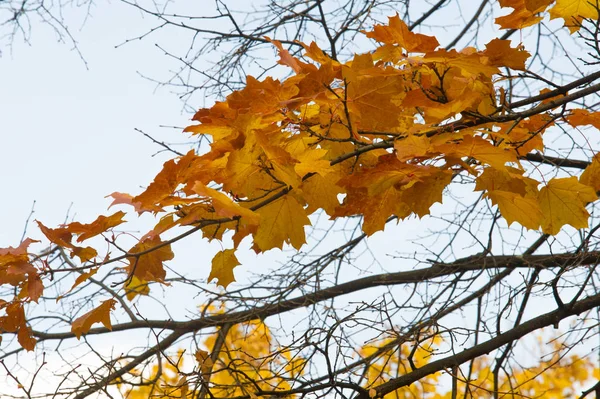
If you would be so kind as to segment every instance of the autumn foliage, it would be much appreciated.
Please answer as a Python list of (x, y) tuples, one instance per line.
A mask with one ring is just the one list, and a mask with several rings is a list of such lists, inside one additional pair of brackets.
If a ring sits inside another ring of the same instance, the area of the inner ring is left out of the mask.
[[(202, 153), (192, 150), (167, 162), (146, 189), (137, 195), (113, 192), (111, 208), (123, 209), (88, 223), (73, 222), (52, 228), (36, 222), (53, 249), (67, 253), (74, 281), (68, 293), (102, 271), (116, 266), (124, 276), (118, 288), (129, 302), (150, 293), (150, 284), (168, 284), (165, 263), (177, 258), (170, 245), (198, 232), (207, 240), (223, 240), (223, 249), (214, 255), (206, 277), (226, 290), (235, 280), (234, 269), (241, 264), (236, 254), (244, 240), (257, 255), (273, 249), (303, 248), (311, 215), (322, 211), (332, 220), (361, 216), (361, 229), (367, 237), (384, 230), (388, 222), (412, 217), (425, 218), (436, 203), (443, 203), (446, 190), (460, 176), (493, 207), (508, 224), (553, 237), (569, 226), (580, 230), (589, 227), (589, 204), (597, 200), (600, 187), (600, 157), (592, 155), (585, 170), (577, 176), (560, 174), (550, 178), (528, 163), (555, 164), (551, 155), (545, 153), (545, 133), (549, 128), (576, 129), (590, 125), (600, 130), (600, 113), (576, 106), (580, 100), (599, 89), (589, 83), (600, 76), (598, 72), (564, 86), (554, 84), (517, 101), (507, 91), (505, 84), (526, 69), (532, 53), (522, 45), (513, 45), (510, 40), (494, 38), (481, 48), (446, 49), (432, 36), (413, 32), (397, 13), (384, 25), (376, 25), (362, 33), (375, 44), (371, 50), (340, 62), (313, 43), (301, 43), (303, 52), (294, 54), (280, 41), (266, 37), (291, 75), (283, 79), (247, 77), (245, 87), (210, 107), (198, 110), (184, 133), (210, 137), (210, 149)], [(194, 397), (210, 383), (210, 397), (255, 397), (270, 391), (290, 391), (307, 360), (272, 343), (267, 325), (249, 317), (224, 329), (225, 339), (218, 345), (218, 332), (203, 341), (204, 348), (217, 352), (197, 351), (194, 373), (184, 374), (185, 355), (170, 356), (163, 371), (130, 368), (110, 378), (128, 398), (165, 397)], [(26, 239), (17, 248), (0, 249), (0, 283), (14, 287), (15, 296), (1, 300), (0, 328), (4, 334), (16, 334), (19, 345), (30, 352), (36, 349), (36, 339), (23, 310), (37, 305), (53, 272), (45, 255), (30, 252), (34, 240)], [(450, 398), (452, 394), (435, 390), (441, 371), (428, 374), (415, 384), (396, 389), (385, 382), (422, 366), (407, 363), (406, 358), (424, 365), (430, 363), (430, 347), (444, 344), (432, 340), (385, 351), (386, 338), (357, 349), (358, 355), (375, 359), (364, 370), (362, 386), (367, 396), (406, 397)], [(533, 367), (514, 371), (512, 378), (496, 382), (501, 392), (527, 397), (563, 397), (572, 380), (587, 382), (594, 367), (589, 360), (573, 355), (563, 358), (558, 347), (555, 357)], [(575, 36), (586, 19), (598, 19), (598, 7), (585, 0), (499, 1), (510, 13), (495, 20), (502, 29), (522, 29), (539, 23), (548, 12), (551, 19), (560, 19)], [(78, 339), (101, 325), (111, 331), (111, 313), (122, 306), (116, 298), (98, 299), (91, 310), (71, 321), (71, 334)], [(491, 362), (478, 357), (471, 365), (471, 375), (459, 375), (457, 389), (479, 399), (494, 391)], [(133, 248), (121, 249), (119, 241), (127, 222), (146, 212), (156, 218), (155, 227), (141, 236)], [(125, 372), (140, 378), (141, 387), (122, 386)], [(99, 236), (115, 248), (109, 252), (90, 243)]]

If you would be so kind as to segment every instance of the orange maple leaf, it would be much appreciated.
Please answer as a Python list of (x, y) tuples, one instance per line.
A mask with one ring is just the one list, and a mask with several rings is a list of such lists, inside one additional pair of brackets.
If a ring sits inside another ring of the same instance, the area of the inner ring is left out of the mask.
[(114, 308), (117, 301), (113, 299), (109, 299), (102, 302), (99, 306), (74, 320), (71, 326), (71, 332), (79, 339), (83, 335), (88, 333), (92, 325), (99, 322), (103, 324), (107, 329), (112, 330), (112, 326), (110, 318), (110, 313)]
[(129, 265), (126, 269), (129, 275), (135, 276), (144, 281), (155, 281), (162, 282), (166, 276), (166, 272), (164, 268), (163, 262), (173, 259), (174, 255), (169, 244), (164, 244), (158, 236), (149, 237), (141, 241), (129, 250), (128, 254), (133, 255), (143, 253), (142, 255), (132, 256), (128, 256)]

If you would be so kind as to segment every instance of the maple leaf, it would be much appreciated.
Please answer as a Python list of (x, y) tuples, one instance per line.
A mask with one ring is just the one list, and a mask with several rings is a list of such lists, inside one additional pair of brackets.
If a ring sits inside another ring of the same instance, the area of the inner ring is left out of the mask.
[(71, 325), (71, 331), (79, 340), (82, 335), (87, 334), (94, 323), (102, 323), (107, 329), (112, 330), (112, 325), (110, 319), (110, 313), (114, 308), (117, 301), (113, 299), (109, 299), (102, 302), (99, 306), (76, 319)]
[(501, 8), (509, 7), (514, 9), (510, 14), (495, 19), (495, 23), (499, 25), (504, 29), (522, 29), (526, 27), (534, 25), (541, 21), (542, 17), (535, 15), (543, 11), (555, 0), (501, 0), (499, 1)]
[(364, 31), (367, 37), (374, 39), (382, 43), (390, 45), (397, 45), (409, 52), (427, 52), (432, 51), (440, 45), (435, 37), (425, 35), (411, 32), (406, 24), (400, 19), (398, 14), (392, 17), (388, 17), (388, 25), (375, 25), (372, 31)]
[(539, 184), (536, 180), (522, 175), (525, 171), (511, 167), (496, 168), (490, 167), (484, 170), (476, 179), (475, 191), (486, 191), (491, 192), (496, 190), (501, 191), (512, 192), (523, 197), (529, 194), (537, 197), (537, 187)]
[(555, 124), (553, 120), (545, 114), (539, 114), (520, 122), (516, 125), (513, 123), (507, 124), (503, 124), (500, 131), (492, 133), (495, 140), (502, 139), (500, 146), (505, 148), (510, 147), (514, 148), (519, 156), (523, 156), (534, 150), (543, 151), (544, 148), (542, 136), (546, 129)]
[(54, 229), (49, 228), (45, 226), (40, 222), (36, 221), (43, 234), (53, 243), (61, 247), (71, 249), (71, 257), (78, 256), (82, 262), (86, 262), (94, 258), (98, 255), (96, 250), (91, 247), (78, 247), (71, 243), (72, 238), (74, 233), (67, 226)]
[(536, 198), (532, 197), (524, 197), (515, 192), (498, 190), (488, 192), (486, 197), (490, 198), (493, 204), (498, 206), (501, 214), (510, 226), (513, 222), (517, 222), (526, 228), (535, 230), (539, 228), (541, 222), (544, 216)]
[(596, 154), (592, 159), (591, 163), (584, 171), (581, 175), (579, 179), (580, 183), (584, 184), (593, 188), (596, 192), (600, 191), (600, 155)]
[(495, 66), (505, 66), (517, 70), (526, 70), (525, 62), (530, 56), (531, 54), (523, 49), (518, 47), (516, 48), (511, 48), (510, 45), (511, 41), (509, 40), (494, 39), (486, 44), (486, 50), (481, 54), (486, 57), (489, 64)]
[(204, 378), (207, 379), (213, 367), (213, 362), (208, 352), (200, 349), (195, 352), (195, 358), (198, 363), (200, 367), (200, 370)]
[(250, 224), (258, 224), (260, 218), (258, 214), (248, 209), (243, 207), (236, 203), (226, 195), (216, 190), (206, 186), (200, 182), (196, 182), (193, 188), (194, 191), (200, 195), (211, 198), (212, 205), (215, 209), (215, 212), (218, 216), (230, 218), (240, 216), (246, 219)]
[(306, 241), (304, 227), (311, 224), (302, 205), (290, 194), (286, 194), (256, 211), (261, 216), (261, 221), (254, 236), (254, 240), (255, 248), (263, 252), (273, 248), (282, 248), (284, 243), (290, 244), (295, 248), (299, 250)]
[(154, 281), (163, 282), (166, 276), (166, 272), (162, 262), (173, 259), (174, 255), (171, 249), (170, 244), (166, 244), (161, 241), (160, 237), (156, 236), (142, 240), (129, 250), (128, 254), (133, 255), (144, 252), (148, 252), (141, 255), (133, 256), (128, 256), (129, 265), (126, 269), (129, 275), (137, 276), (142, 281)]
[(21, 284), (21, 290), (18, 297), (22, 299), (28, 297), (32, 300), (37, 302), (43, 290), (43, 285), (36, 269), (30, 262), (28, 253), (28, 249), (31, 244), (38, 241), (27, 238), (21, 242), (18, 247), (0, 248), (0, 284), (7, 283), (15, 287)]
[(147, 282), (139, 279), (136, 275), (132, 275), (128, 280), (124, 287), (126, 294), (126, 296), (129, 301), (133, 301), (134, 298), (139, 295), (148, 295), (150, 291), (150, 288)]
[(571, 33), (573, 33), (579, 30), (579, 26), (583, 18), (588, 18), (594, 20), (598, 20), (599, 17), (597, 8), (594, 1), (586, 0), (556, 0), (555, 5), (549, 11), (551, 19), (562, 18), (566, 27), (568, 27)]
[(410, 134), (408, 136), (395, 141), (394, 146), (395, 152), (398, 159), (403, 162), (412, 159), (430, 156), (436, 154), (431, 145), (431, 140), (425, 135), (420, 135)]
[(361, 54), (354, 57), (350, 67), (342, 66), (342, 75), (346, 83), (347, 106), (351, 117), (351, 123), (362, 130), (373, 131), (379, 131), (397, 127), (399, 118), (402, 113), (401, 100), (405, 96), (406, 81), (405, 72), (399, 71), (393, 68), (381, 69), (374, 68), (373, 60), (371, 54)]
[[(236, 151), (231, 152), (227, 160), (226, 170), (227, 176), (223, 183), (223, 191), (236, 193), (241, 198), (246, 197), (248, 198), (259, 197), (265, 193), (274, 189), (281, 185), (270, 175), (265, 171), (269, 168), (265, 165), (264, 158), (265, 156), (262, 148), (258, 143), (255, 135), (251, 135), (245, 139), (244, 146)], [(290, 176), (290, 183), (297, 184), (296, 179)]]
[(28, 351), (32, 351), (36, 344), (37, 340), (33, 338), (31, 328), (26, 323), (25, 315), (24, 311), (23, 304), (19, 302), (15, 302), (11, 303), (3, 301), (0, 308), (4, 308), (6, 315), (0, 317), (0, 330), (8, 332), (16, 332), (18, 341), (21, 346)]
[(297, 188), (301, 184), (301, 180), (295, 169), (295, 165), (299, 162), (292, 157), (290, 153), (283, 148), (273, 143), (280, 134), (274, 133), (277, 135), (268, 135), (260, 131), (256, 131), (255, 136), (257, 143), (263, 151), (266, 159), (273, 170), (271, 173), (280, 181), (291, 187)]
[(593, 125), (596, 129), (600, 129), (600, 112), (589, 112), (588, 110), (580, 109), (572, 110), (570, 115), (566, 117), (567, 122), (574, 127), (586, 125)]
[(268, 115), (276, 112), (281, 108), (282, 104), (288, 101), (298, 94), (299, 90), (293, 81), (287, 81), (281, 82), (268, 76), (265, 80), (260, 81), (251, 76), (246, 76), (246, 84), (242, 90), (232, 92), (227, 98), (227, 104), (233, 109), (254, 115)]
[(157, 175), (152, 183), (147, 187), (145, 191), (136, 196), (131, 198), (131, 202), (137, 209), (139, 213), (151, 211), (158, 212), (162, 211), (164, 206), (169, 205), (176, 205), (177, 203), (169, 202), (169, 200), (180, 183), (180, 175), (187, 170), (196, 158), (193, 150), (177, 160), (172, 159), (164, 163), (162, 169)]
[(18, 295), (18, 299), (30, 298), (28, 299), (37, 303), (43, 292), (44, 287), (42, 281), (40, 277), (37, 273), (28, 273), (28, 278), (21, 287), (21, 289)]
[(337, 174), (333, 173), (324, 177), (320, 175), (315, 175), (303, 182), (300, 188), (303, 197), (309, 205), (306, 210), (306, 214), (311, 214), (319, 209), (323, 209), (328, 215), (333, 216), (335, 212), (335, 210), (340, 204), (338, 200), (338, 195), (344, 193), (344, 189), (337, 185), (338, 179)]
[(540, 190), (539, 197), (540, 206), (544, 217), (541, 224), (543, 232), (549, 234), (553, 235), (557, 234), (564, 225), (568, 224), (575, 228), (584, 228), (588, 226), (588, 222), (589, 214), (585, 207), (586, 203), (596, 200), (597, 196), (593, 188), (580, 183), (575, 176), (566, 178), (555, 178), (550, 180), (547, 185)]
[(66, 227), (71, 232), (78, 235), (77, 242), (81, 242), (104, 232), (125, 222), (122, 218), (125, 216), (125, 212), (119, 211), (112, 215), (108, 216), (101, 215), (90, 224), (82, 224), (78, 222), (69, 223)]
[(212, 267), (207, 281), (211, 282), (214, 278), (218, 279), (218, 284), (225, 288), (231, 283), (235, 281), (235, 278), (233, 273), (233, 269), (241, 264), (235, 255), (235, 249), (228, 249), (226, 250), (220, 251), (212, 258)]
[[(76, 279), (74, 283), (70, 289), (66, 292), (68, 293), (81, 284), (86, 281), (91, 277), (95, 275), (99, 269), (100, 268), (93, 268), (89, 270), (89, 271), (81, 273)], [(66, 295), (66, 293), (62, 295), (62, 296)]]
[(488, 141), (478, 136), (465, 135), (461, 141), (442, 144), (434, 146), (436, 150), (445, 154), (445, 156), (471, 157), (481, 162), (489, 165), (495, 168), (499, 169), (503, 168), (506, 163), (517, 161), (515, 150), (495, 146)]

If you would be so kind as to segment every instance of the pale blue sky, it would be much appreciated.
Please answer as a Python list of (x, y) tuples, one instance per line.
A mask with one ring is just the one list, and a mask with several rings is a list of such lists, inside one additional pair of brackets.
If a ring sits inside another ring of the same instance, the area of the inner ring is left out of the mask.
[[(130, 7), (117, 3), (109, 7), (99, 7), (81, 29), (73, 31), (89, 69), (69, 45), (57, 42), (57, 36), (47, 27), (35, 24), (30, 45), (16, 40), (12, 49), (4, 49), (0, 62), (0, 170), (4, 195), (0, 201), (0, 247), (17, 244), (33, 200), (37, 200), (35, 217), (52, 226), (62, 222), (71, 203), (78, 219), (88, 221), (100, 212), (105, 212), (110, 201), (104, 197), (114, 191), (137, 192), (154, 177), (168, 155), (150, 156), (161, 149), (133, 129), (139, 128), (161, 139), (172, 141), (185, 139), (177, 130), (158, 127), (162, 124), (183, 126), (189, 122), (189, 115), (182, 112), (182, 103), (172, 94), (140, 76), (137, 71), (153, 76), (165, 76), (169, 68), (168, 60), (154, 47), (152, 40), (137, 41), (115, 49), (124, 39), (144, 29), (146, 21)], [(74, 17), (82, 16), (78, 11), (73, 11)], [(32, 235), (40, 237), (33, 228)]]

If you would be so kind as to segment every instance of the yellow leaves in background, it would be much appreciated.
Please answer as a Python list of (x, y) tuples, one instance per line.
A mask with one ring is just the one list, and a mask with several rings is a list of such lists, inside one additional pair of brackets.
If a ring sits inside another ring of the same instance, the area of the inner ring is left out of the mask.
[[(140, 376), (140, 372), (132, 372), (134, 376), (141, 377), (149, 383), (123, 392), (123, 397), (129, 399), (196, 398), (201, 386), (210, 386), (210, 391), (206, 397), (221, 398), (228, 398), (240, 396), (253, 396), (257, 388), (269, 391), (287, 390), (291, 388), (290, 381), (302, 374), (305, 364), (305, 360), (287, 350), (278, 348), (269, 328), (259, 320), (235, 325), (229, 329), (214, 363), (212, 353), (203, 349), (197, 349), (194, 354), (195, 363), (193, 372), (183, 373), (186, 368), (184, 352), (180, 350), (177, 356), (162, 360), (161, 368), (157, 364), (153, 365), (149, 375)], [(208, 336), (201, 342), (202, 346), (210, 349), (214, 348), (220, 331)]]
[[(554, 339), (547, 350), (552, 356), (545, 356), (538, 360), (536, 355), (533, 362), (527, 358), (524, 366), (512, 367), (510, 375), (500, 374), (498, 389), (501, 397), (562, 399), (579, 396), (582, 387), (600, 373), (600, 368), (588, 357), (581, 357), (576, 354), (566, 354), (564, 346)], [(394, 339), (386, 338), (370, 343), (362, 347), (359, 352), (362, 358), (374, 357), (365, 373), (366, 381), (363, 385), (367, 390), (390, 379), (412, 371), (408, 361), (410, 356), (417, 367), (422, 367), (432, 360), (432, 356), (440, 345), (440, 339), (434, 337), (419, 343), (405, 342), (400, 348), (392, 345)], [(461, 365), (463, 370), (457, 377), (457, 393), (469, 392), (469, 397), (475, 399), (489, 399), (494, 393), (494, 359), (484, 356), (474, 360), (470, 374), (466, 372), (468, 364)], [(453, 398), (448, 379), (445, 384), (439, 383), (444, 373), (438, 372), (388, 394), (383, 398), (410, 398), (449, 399)], [(539, 341), (540, 347), (535, 352), (547, 351), (541, 337)], [(388, 346), (389, 350), (381, 350)], [(466, 381), (468, 375), (471, 379)]]

